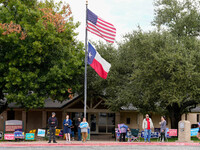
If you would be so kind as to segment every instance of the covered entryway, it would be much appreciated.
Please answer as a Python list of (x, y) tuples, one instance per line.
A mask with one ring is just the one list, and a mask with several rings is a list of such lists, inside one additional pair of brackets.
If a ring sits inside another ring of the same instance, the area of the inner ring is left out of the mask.
[[(105, 101), (100, 97), (98, 97), (93, 99), (88, 100), (87, 105), (87, 115), (86, 115), (88, 123), (89, 123), (90, 127), (91, 134), (112, 134), (115, 129), (115, 125), (118, 124), (116, 117), (120, 117), (115, 115), (117, 114), (109, 110), (105, 104)], [(84, 113), (84, 106), (83, 97), (78, 97), (80, 98), (75, 99), (69, 103), (65, 105), (62, 109), (64, 114), (69, 114), (73, 122), (73, 125), (77, 125), (76, 124), (78, 118), (83, 118)]]

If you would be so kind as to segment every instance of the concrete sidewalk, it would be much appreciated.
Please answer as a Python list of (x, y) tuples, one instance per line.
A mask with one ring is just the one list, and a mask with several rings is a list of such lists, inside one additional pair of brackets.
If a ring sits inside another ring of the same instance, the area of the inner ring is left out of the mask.
[(33, 141), (29, 142), (25, 141), (17, 142), (11, 142), (5, 141), (7, 142), (0, 142), (0, 147), (54, 147), (61, 146), (59, 147), (66, 146), (72, 146), (70, 147), (77, 146), (75, 147), (80, 146), (130, 146), (134, 145), (139, 146), (143, 145), (156, 146), (198, 146), (199, 148), (200, 144), (198, 143), (186, 143), (168, 142), (164, 143), (156, 142), (147, 143), (143, 142), (119, 142), (95, 141), (88, 141), (85, 143), (84, 143), (77, 141), (72, 141), (71, 143), (67, 143), (64, 141), (58, 141), (58, 143), (50, 143), (49, 145), (48, 141)]

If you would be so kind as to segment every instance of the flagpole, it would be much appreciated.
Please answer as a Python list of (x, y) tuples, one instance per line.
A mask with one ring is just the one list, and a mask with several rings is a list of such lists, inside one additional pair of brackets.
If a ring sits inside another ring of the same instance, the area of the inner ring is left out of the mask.
[(84, 118), (86, 118), (86, 113), (87, 99), (87, 39), (88, 41), (87, 36), (87, 14), (88, 4), (88, 0), (86, 0), (86, 22), (85, 37), (85, 74), (84, 81), (85, 79), (84, 84)]

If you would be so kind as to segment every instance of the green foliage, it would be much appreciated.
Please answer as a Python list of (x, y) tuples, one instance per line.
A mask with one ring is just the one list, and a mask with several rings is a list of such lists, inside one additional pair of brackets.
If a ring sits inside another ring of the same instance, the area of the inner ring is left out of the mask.
[(115, 65), (115, 61), (117, 56), (117, 53), (116, 48), (115, 48), (110, 44), (104, 44), (101, 42), (97, 42), (99, 43), (94, 43), (92, 44), (96, 47), (95, 48), (100, 54), (104, 59), (110, 63), (111, 63), (111, 68), (108, 74), (108, 76), (106, 80), (101, 78), (95, 71), (94, 69), (89, 66), (88, 67), (87, 71), (88, 83), (88, 100), (90, 100), (90, 98), (96, 98), (99, 96), (103, 97), (108, 98), (109, 95), (107, 94), (110, 87), (109, 86), (110, 83), (109, 83), (113, 76), (113, 66)]
[(3, 98), (3, 93), (7, 93), (8, 102), (15, 102), (27, 108), (33, 108), (42, 107), (46, 98), (50, 97), (55, 100), (63, 101), (64, 99), (68, 98), (69, 94), (67, 91), (71, 88), (73, 92), (75, 92), (80, 89), (79, 77), (83, 71), (83, 58), (84, 60), (83, 44), (75, 40), (76, 33), (74, 31), (77, 25), (70, 21), (63, 23), (63, 31), (59, 33), (58, 27), (53, 24), (51, 20), (44, 18), (44, 13), (39, 9), (48, 8), (54, 11), (58, 6), (53, 4), (53, 2), (39, 3), (37, 1), (17, 0), (10, 0), (0, 5), (0, 23), (3, 24), (5, 23), (9, 24), (12, 20), (13, 24), (21, 25), (22, 32), (26, 34), (25, 40), (19, 39), (22, 33), (12, 32), (9, 34), (4, 35), (5, 30), (0, 27), (0, 81), (1, 98)]
[(176, 0), (155, 0), (155, 17), (153, 23), (155, 25), (159, 28), (163, 26), (163, 27), (167, 27), (171, 32), (177, 36), (199, 36), (200, 32), (200, 25), (199, 27), (200, 21), (200, 15), (199, 11), (200, 3), (199, 1), (191, 0), (182, 0), (184, 1)]
[(112, 110), (119, 110), (123, 106), (132, 104), (142, 113), (155, 112), (167, 115), (170, 117), (173, 128), (177, 128), (178, 122), (181, 118), (180, 117), (183, 113), (187, 113), (190, 109), (200, 103), (200, 41), (198, 37), (200, 29), (199, 14), (199, 2), (188, 0), (181, 1), (175, 0), (155, 0), (155, 17), (153, 24), (157, 27), (157, 31), (151, 32), (143, 32), (139, 29), (124, 36), (124, 41), (119, 44), (118, 52), (118, 56), (115, 61), (115, 65), (111, 67), (113, 71), (108, 90), (109, 96), (107, 103)]
[[(200, 73), (200, 64), (198, 61), (200, 58), (200, 51), (199, 47), (200, 41), (194, 38), (194, 39), (185, 38), (177, 40), (174, 36), (166, 32), (160, 33), (153, 32), (151, 33), (143, 33), (139, 31), (132, 34), (128, 35), (130, 47), (132, 47), (132, 55), (128, 56), (134, 58), (132, 61), (133, 66), (132, 70), (133, 70), (132, 74), (127, 85), (126, 92), (129, 96), (129, 100), (133, 102), (134, 106), (137, 106), (142, 109), (148, 111), (156, 111), (160, 112), (164, 109), (166, 111), (168, 106), (171, 106), (175, 103), (177, 103), (181, 109), (181, 113), (183, 113), (187, 107), (200, 102), (199, 98), (200, 92), (200, 79), (199, 81)], [(126, 99), (128, 97), (122, 94), (122, 99)]]

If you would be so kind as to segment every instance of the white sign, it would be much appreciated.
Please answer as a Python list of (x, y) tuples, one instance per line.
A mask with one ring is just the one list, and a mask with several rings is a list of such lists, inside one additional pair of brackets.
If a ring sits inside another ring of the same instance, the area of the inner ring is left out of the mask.
[(5, 120), (5, 125), (23, 125), (23, 122), (20, 120), (7, 120), (6, 122)]
[(184, 122), (180, 122), (179, 127), (180, 128), (184, 128)]
[(44, 137), (45, 137), (45, 130), (43, 129), (38, 129), (38, 133), (37, 136)]

